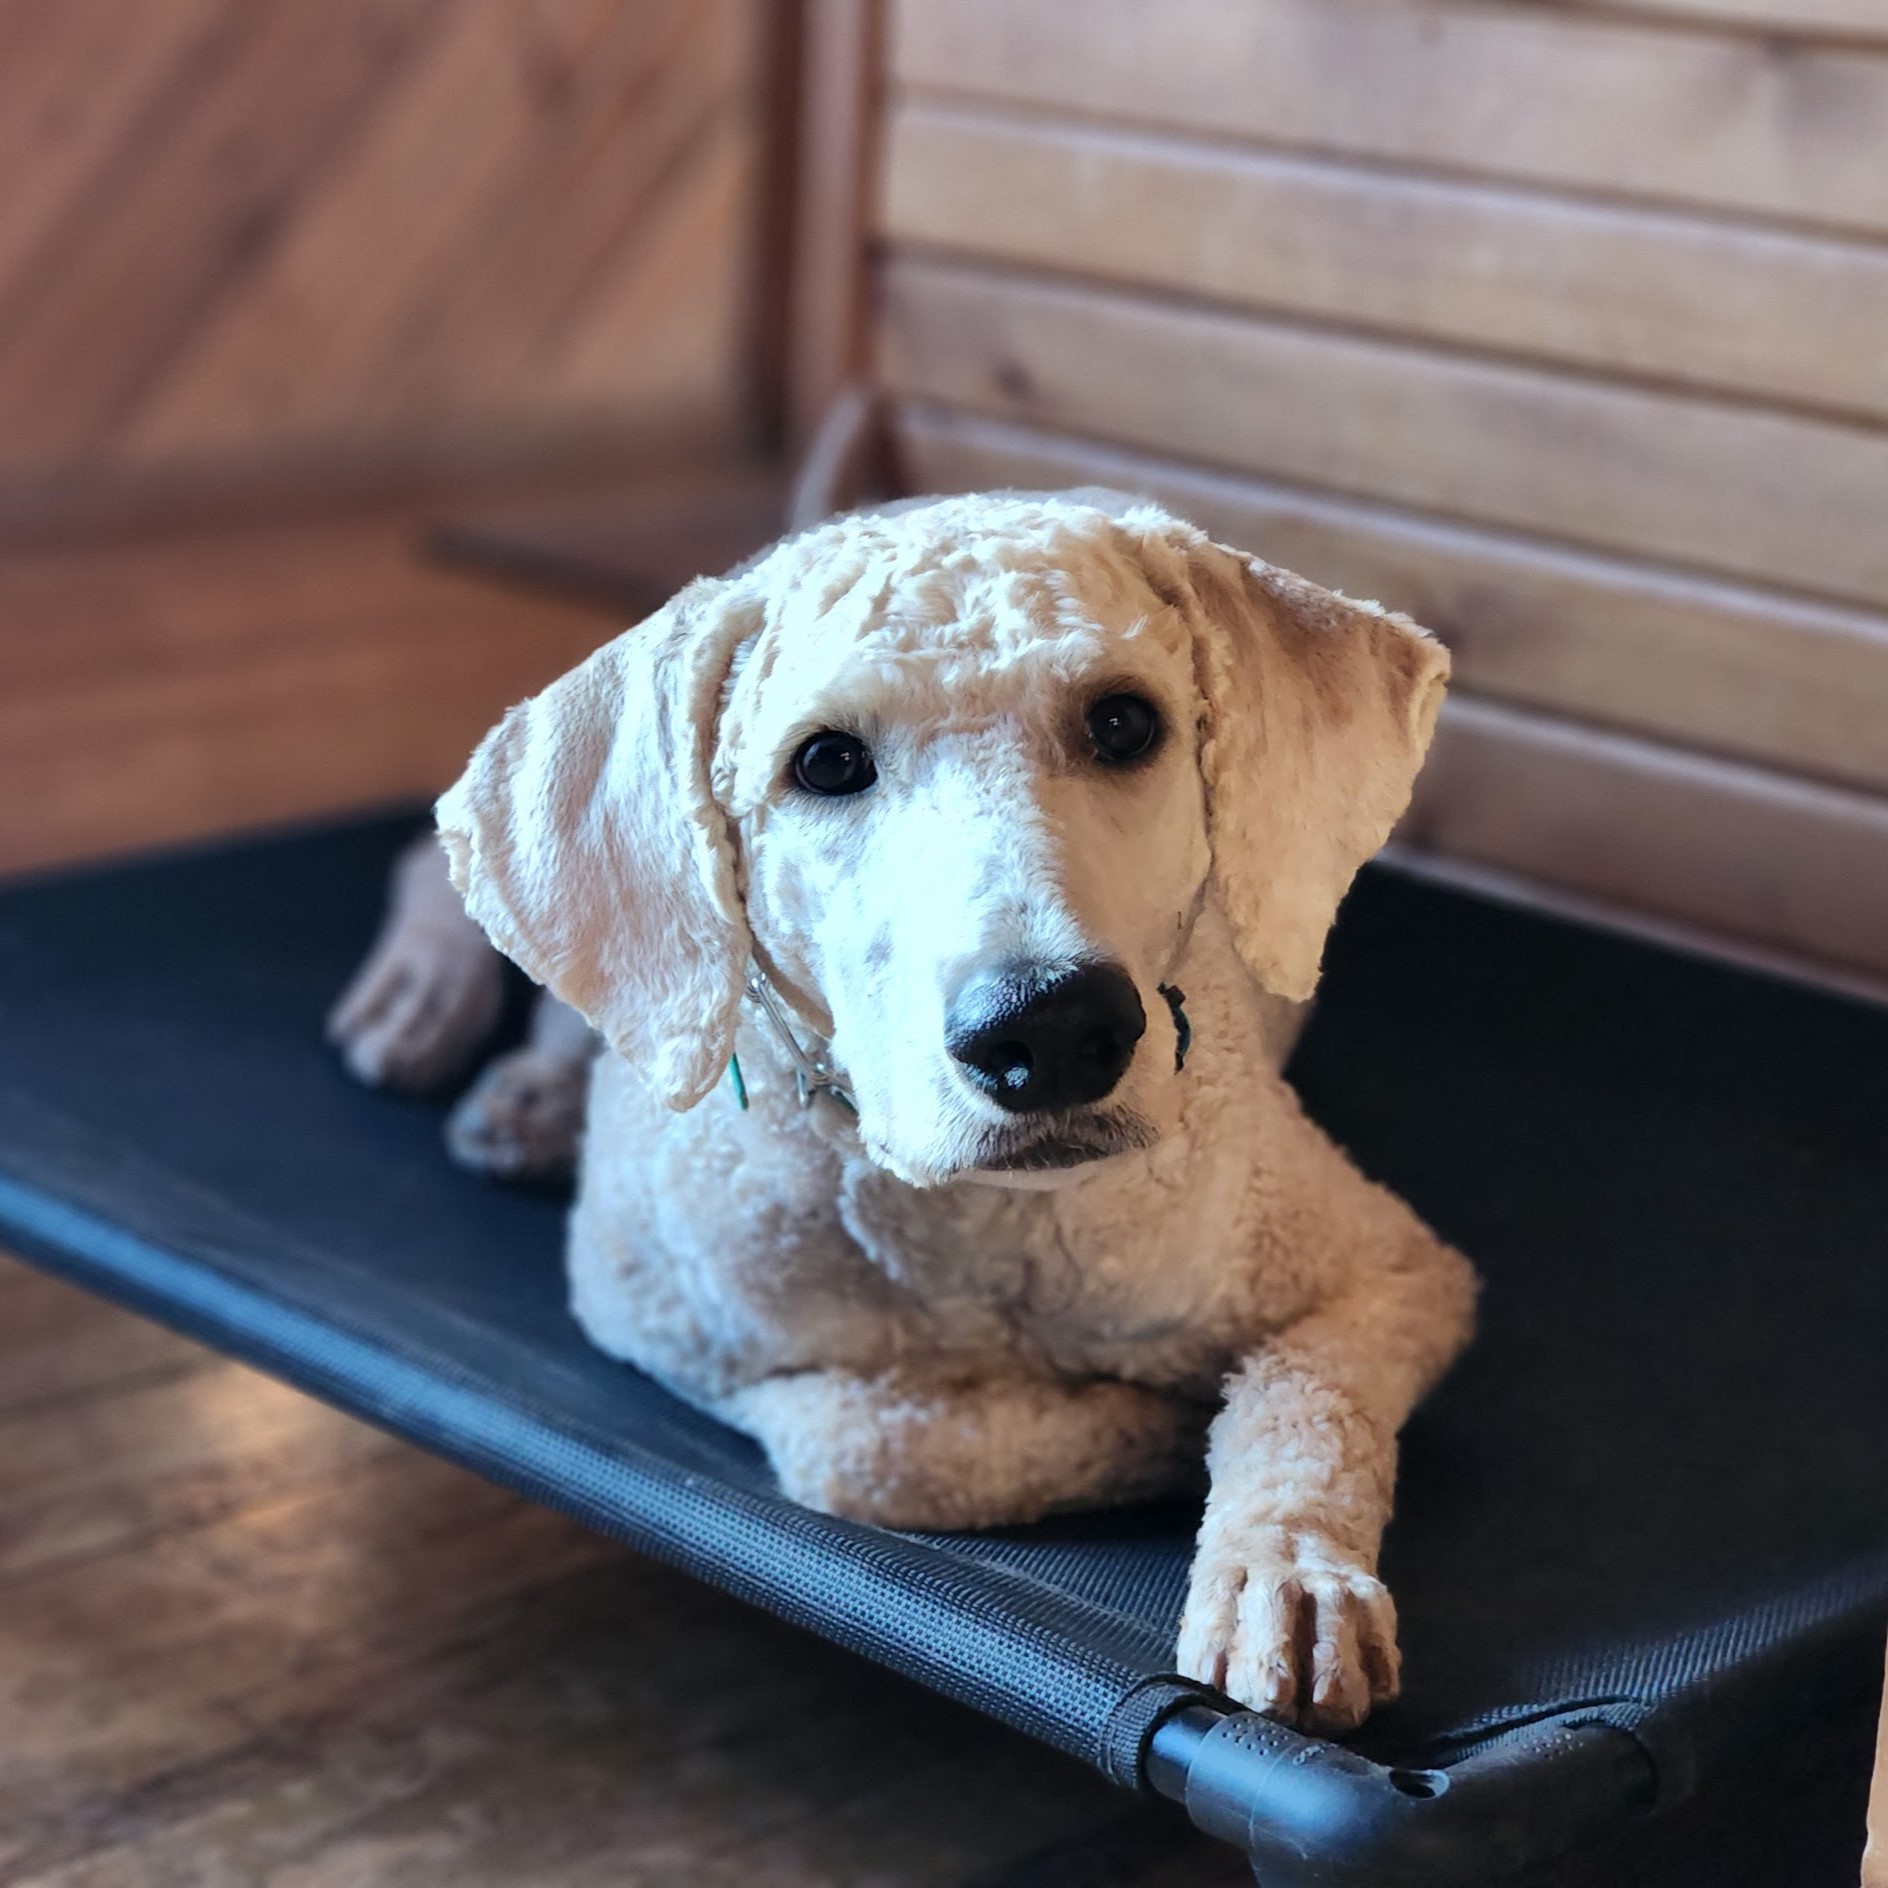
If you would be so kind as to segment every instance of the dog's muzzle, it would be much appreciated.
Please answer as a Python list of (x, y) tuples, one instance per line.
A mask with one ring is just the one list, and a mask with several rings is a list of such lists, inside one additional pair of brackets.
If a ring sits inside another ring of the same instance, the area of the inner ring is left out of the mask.
[(1074, 967), (1021, 960), (971, 974), (954, 993), (946, 1010), (946, 1047), (973, 1086), (1010, 1113), (1030, 1114), (1077, 1109), (1101, 1100), (1116, 1088), (1146, 1028), (1146, 1015), (1132, 979), (1116, 964), (1094, 963)]
[(984, 1173), (1015, 1175), (1043, 1174), (1075, 1168), (1155, 1146), (1158, 1137), (1149, 1123), (1131, 1112), (1087, 1112), (1052, 1123), (1032, 1134), (1020, 1129), (1009, 1130), (980, 1155), (975, 1166)]

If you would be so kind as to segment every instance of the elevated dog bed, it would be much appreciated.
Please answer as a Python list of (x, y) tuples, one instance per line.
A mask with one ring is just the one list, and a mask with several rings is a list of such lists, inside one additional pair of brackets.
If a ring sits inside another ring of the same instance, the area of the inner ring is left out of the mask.
[(1200, 1825), (1248, 1849), (1267, 1888), (1348, 1882), (1446, 1888), (1580, 1849), (1803, 1737), (1876, 1674), (1888, 1596), (1888, 1015), (1501, 909), (1373, 870), (1347, 906), (1295, 1076), (1319, 1119), (1481, 1264), (1488, 1283), (1480, 1343), (1411, 1426), (1385, 1569), (1403, 1611), (1408, 1695), (1344, 1749), (1294, 1736), (1166, 1675), (1194, 1514), (1165, 1505), (981, 1537), (904, 1537), (818, 1517), (780, 1501), (754, 1448), (587, 1348), (562, 1310), (560, 1203), (468, 1179), (442, 1157), (437, 1110), (359, 1091), (323, 1050), (320, 1018), (375, 927), (386, 865), (411, 824), (390, 821), (23, 886), (0, 896), (0, 1243), (988, 1712), (1139, 1787), (1180, 1799)]

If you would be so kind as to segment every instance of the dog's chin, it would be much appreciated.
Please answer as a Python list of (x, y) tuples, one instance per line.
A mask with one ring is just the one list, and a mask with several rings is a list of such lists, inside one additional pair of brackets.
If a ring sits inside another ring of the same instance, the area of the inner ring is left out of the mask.
[(1036, 1128), (1010, 1130), (978, 1149), (962, 1177), (981, 1183), (1019, 1190), (1055, 1190), (1081, 1184), (1099, 1171), (1153, 1146), (1159, 1138), (1151, 1125), (1136, 1114), (1120, 1111), (1102, 1115), (1079, 1117)]

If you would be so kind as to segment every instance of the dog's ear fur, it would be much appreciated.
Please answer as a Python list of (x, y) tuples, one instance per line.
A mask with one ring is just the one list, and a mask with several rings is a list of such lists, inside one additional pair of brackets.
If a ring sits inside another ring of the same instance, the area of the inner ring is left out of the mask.
[(1378, 850), (1405, 809), (1432, 733), (1451, 665), (1446, 650), (1408, 618), (1333, 593), (1169, 522), (1141, 539), (1154, 587), (1189, 616), (1203, 712), (1201, 751), (1214, 871), (1242, 958), (1267, 990), (1299, 1002), (1313, 995), (1327, 933), (1357, 869)]
[(686, 1109), (702, 1099), (726, 1071), (751, 942), (739, 894), (732, 834), (709, 785), (723, 690), (740, 642), (760, 626), (754, 593), (726, 582), (701, 581), (508, 715), (481, 743), (462, 778), (438, 801), (437, 816), (453, 879), (471, 914), (505, 955), (587, 1018), (671, 1108)]

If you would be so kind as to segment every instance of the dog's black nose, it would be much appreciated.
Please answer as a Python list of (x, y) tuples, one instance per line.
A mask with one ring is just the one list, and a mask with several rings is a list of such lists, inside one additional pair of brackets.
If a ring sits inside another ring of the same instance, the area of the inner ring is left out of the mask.
[(1145, 1030), (1145, 1014), (1132, 979), (1116, 965), (1094, 964), (1075, 967), (1018, 962), (972, 975), (953, 995), (946, 1018), (947, 1047), (977, 1087), (1010, 1112), (1025, 1113), (1072, 1108), (1101, 1099), (1116, 1086)]

